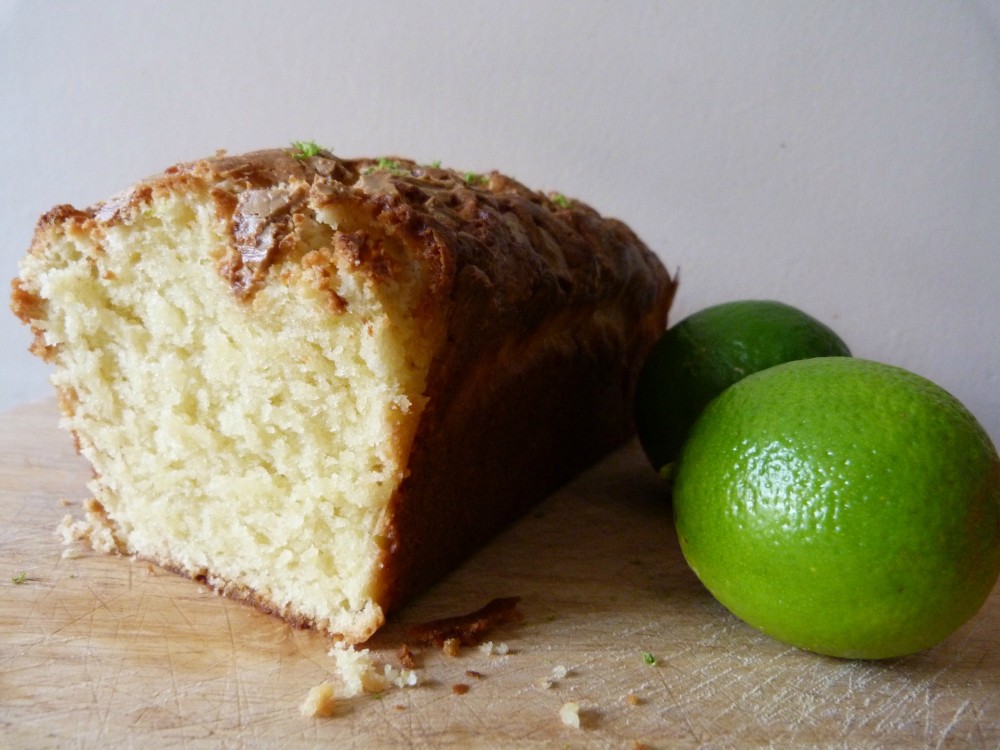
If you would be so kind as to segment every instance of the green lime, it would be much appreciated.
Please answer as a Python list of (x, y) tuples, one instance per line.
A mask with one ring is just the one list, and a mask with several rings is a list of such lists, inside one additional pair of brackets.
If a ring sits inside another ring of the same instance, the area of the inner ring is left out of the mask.
[(712, 402), (695, 425), (679, 460), (673, 499), (677, 533), (685, 559), (710, 592), (735, 615), (778, 640), (821, 654), (850, 658), (890, 658), (920, 651), (941, 641), (976, 613), (988, 596), (1000, 572), (1000, 459), (987, 434), (960, 402), (932, 382), (900, 368), (860, 359), (837, 357), (790, 362), (746, 377)]
[(707, 308), (693, 314), (666, 331), (650, 352), (637, 381), (635, 400), (636, 427), (640, 443), (654, 468), (660, 470), (675, 460), (691, 427), (706, 405), (726, 388), (749, 374), (789, 361), (824, 356), (851, 356), (848, 347), (830, 328), (798, 309), (775, 301), (746, 300), (725, 303)]

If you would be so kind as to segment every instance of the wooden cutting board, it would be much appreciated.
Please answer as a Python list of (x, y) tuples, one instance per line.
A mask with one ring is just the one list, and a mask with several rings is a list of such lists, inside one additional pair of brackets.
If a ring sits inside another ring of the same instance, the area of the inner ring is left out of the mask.
[[(205, 587), (139, 561), (85, 552), (66, 558), (55, 528), (66, 513), (79, 513), (89, 472), (58, 428), (55, 405), (42, 402), (0, 416), (0, 746), (40, 748), (155, 747), (643, 747), (835, 746), (840, 747), (1000, 747), (1000, 589), (976, 617), (940, 646), (916, 656), (880, 663), (827, 659), (784, 646), (744, 626), (715, 603), (684, 565), (659, 485), (634, 444), (623, 449), (558, 492), (394, 619), (370, 645), (374, 656), (393, 664), (408, 625), (469, 611), (498, 596), (520, 596), (524, 622), (500, 627), (488, 637), (510, 648), (505, 656), (465, 648), (456, 658), (426, 648), (417, 654), (422, 684), (342, 701), (331, 719), (302, 719), (298, 708), (313, 685), (337, 679), (326, 639), (210, 593)], [(561, 724), (559, 708), (571, 700), (581, 707), (582, 727)], [(464, 695), (452, 690), (459, 682), (470, 687)]]

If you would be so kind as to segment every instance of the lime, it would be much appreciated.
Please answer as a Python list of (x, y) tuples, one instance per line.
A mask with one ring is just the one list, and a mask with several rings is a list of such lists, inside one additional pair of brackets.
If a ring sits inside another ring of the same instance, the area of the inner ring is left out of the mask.
[(791, 362), (754, 374), (731, 387), (710, 404), (694, 427), (679, 460), (673, 499), (677, 533), (684, 556), (709, 591), (736, 616), (780, 641), (826, 655), (850, 658), (888, 658), (916, 652), (938, 643), (974, 615), (986, 599), (1000, 572), (1000, 460), (990, 439), (971, 414), (952, 396), (926, 379), (896, 367), (855, 358), (834, 357)]
[(746, 300), (725, 303), (704, 309), (686, 318), (668, 330), (653, 347), (640, 373), (635, 394), (635, 414), (638, 437), (645, 453), (655, 469), (660, 470), (675, 460), (691, 427), (705, 406), (727, 387), (752, 373), (789, 361), (822, 356), (850, 356), (849, 348), (830, 328), (797, 308), (774, 301)]

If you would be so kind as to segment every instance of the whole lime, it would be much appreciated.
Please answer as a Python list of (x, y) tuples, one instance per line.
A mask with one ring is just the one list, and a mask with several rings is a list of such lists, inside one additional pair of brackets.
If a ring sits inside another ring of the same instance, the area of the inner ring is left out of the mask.
[(735, 615), (778, 640), (821, 654), (851, 658), (890, 658), (916, 652), (938, 643), (970, 618), (986, 600), (1000, 572), (1000, 458), (986, 433), (964, 406), (937, 385), (906, 370), (866, 360), (840, 357), (794, 361), (746, 377), (712, 402), (695, 425), (679, 461), (674, 490), (674, 512), (679, 542), (688, 563), (710, 592)]
[(851, 356), (848, 347), (830, 328), (797, 308), (776, 301), (744, 300), (719, 304), (694, 313), (666, 331), (650, 352), (639, 375), (634, 403), (637, 432), (642, 447), (653, 467), (659, 471), (675, 460), (692, 425), (708, 403), (726, 388), (749, 374), (789, 361), (822, 356)]

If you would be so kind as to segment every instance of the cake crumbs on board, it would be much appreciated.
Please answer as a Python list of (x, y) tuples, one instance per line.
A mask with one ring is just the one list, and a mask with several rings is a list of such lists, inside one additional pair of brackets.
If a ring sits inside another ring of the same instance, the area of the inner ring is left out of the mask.
[(581, 728), (580, 717), (580, 707), (578, 703), (574, 701), (570, 701), (563, 704), (559, 711), (559, 717), (563, 724), (569, 727), (577, 729)]
[(404, 667), (398, 668), (388, 663), (383, 663), (376, 659), (368, 649), (358, 649), (342, 643), (337, 643), (327, 653), (334, 658), (335, 671), (343, 688), (338, 690), (331, 682), (325, 681), (311, 688), (300, 709), (302, 716), (308, 718), (327, 718), (334, 714), (336, 701), (354, 698), (363, 694), (369, 694), (376, 698), (381, 698), (384, 692), (394, 688), (411, 688), (420, 684), (421, 679), (417, 669)]
[(450, 652), (455, 650), (454, 644), (448, 642), (457, 639), (460, 646), (472, 646), (479, 645), (486, 633), (498, 624), (521, 621), (523, 617), (517, 606), (520, 601), (519, 597), (495, 598), (479, 610), (467, 614), (435, 620), (412, 627), (409, 632), (410, 638), (419, 643), (431, 645), (437, 648), (448, 648)]
[(338, 643), (328, 653), (333, 656), (337, 671), (345, 686), (345, 697), (354, 697), (363, 693), (380, 693), (392, 687), (404, 688), (417, 686), (421, 680), (416, 669), (398, 668), (388, 663), (380, 665), (368, 649), (358, 649)]
[[(63, 544), (68, 547), (75, 542), (81, 541), (86, 542), (97, 552), (108, 554), (122, 551), (120, 545), (114, 534), (103, 506), (96, 500), (92, 498), (84, 502), (84, 508), (85, 514), (83, 519), (74, 519), (72, 515), (66, 514), (59, 523), (56, 533), (62, 537)], [(78, 556), (78, 552), (68, 554), (64, 551), (64, 557), (70, 558)]]
[(337, 700), (333, 685), (325, 681), (311, 688), (306, 698), (300, 707), (300, 712), (303, 717), (310, 718), (328, 718), (334, 714)]

